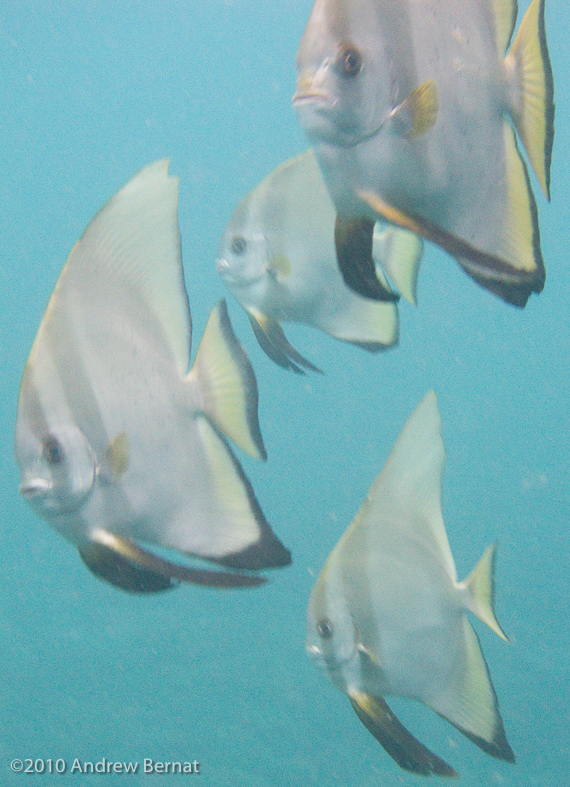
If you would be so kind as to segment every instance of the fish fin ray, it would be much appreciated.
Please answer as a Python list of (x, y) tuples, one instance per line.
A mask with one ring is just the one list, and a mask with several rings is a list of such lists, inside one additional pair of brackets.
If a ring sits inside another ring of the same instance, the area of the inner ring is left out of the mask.
[(280, 324), (277, 320), (256, 310), (249, 308), (246, 311), (256, 338), (261, 348), (272, 361), (283, 368), (293, 371), (299, 374), (304, 374), (304, 368), (323, 374), (322, 370), (303, 357), (288, 341)]
[(369, 695), (359, 691), (352, 690), (348, 695), (352, 706), (358, 718), (366, 728), (376, 739), (402, 769), (421, 775), (429, 775), (434, 774), (446, 777), (458, 777), (457, 772), (420, 743), (401, 723), (393, 713), (383, 698)]
[(196, 354), (196, 358), (187, 379), (196, 379), (202, 395), (203, 406), (202, 411), (222, 433), (226, 435), (251, 456), (257, 459), (267, 459), (258, 421), (258, 392), (256, 378), (246, 353), (236, 339), (229, 318), (226, 303), (222, 300), (211, 312)]
[[(383, 267), (394, 282), (400, 293), (413, 305), (417, 305), (417, 286), (420, 264), (423, 253), (423, 239), (416, 234), (394, 227), (390, 226), (379, 230), (377, 226), (374, 231), (373, 242), (373, 255), (376, 261), (381, 259)], [(379, 263), (377, 261), (376, 270), (378, 276)]]
[(533, 0), (524, 16), (505, 62), (508, 69), (514, 73), (520, 95), (519, 105), (512, 116), (536, 176), (547, 199), (550, 199), (550, 173), (554, 132), (554, 116), (555, 112), (553, 78), (546, 38), (544, 15), (544, 0)]
[[(494, 252), (499, 259), (505, 261), (499, 266), (483, 258), (479, 261), (466, 259), (459, 253), (458, 260), (463, 269), (481, 284), (515, 305), (524, 305), (531, 291), (541, 291), (544, 285), (545, 273), (540, 244), (540, 235), (537, 209), (528, 174), (527, 168), (518, 148), (515, 132), (509, 122), (505, 121), (503, 126), (504, 138), (506, 194), (502, 226), (495, 242)], [(517, 299), (522, 297), (523, 302), (519, 303)]]
[[(321, 307), (313, 318), (313, 324), (334, 338), (347, 342), (373, 353), (386, 350), (396, 345), (399, 338), (399, 317), (396, 303), (377, 301), (362, 297), (350, 290), (344, 289), (343, 309), (336, 306), (332, 309), (328, 308), (328, 303), (324, 299)], [(376, 276), (384, 287), (389, 288), (388, 279), (379, 263), (376, 267)], [(382, 257), (386, 249), (380, 243), (381, 248), (376, 247)]]
[(374, 353), (389, 349), (397, 345), (399, 337), (399, 324), (398, 311), (395, 304), (369, 300), (355, 296), (354, 302), (347, 298), (346, 308), (340, 313), (320, 316), (314, 323), (329, 335), (335, 338)]
[(128, 468), (130, 459), (130, 447), (127, 433), (123, 431), (110, 441), (105, 452), (105, 461), (110, 468), (114, 479), (119, 480)]
[(220, 571), (212, 571), (190, 567), (166, 559), (142, 547), (127, 539), (119, 538), (106, 531), (98, 530), (93, 533), (93, 539), (79, 549), (80, 556), (84, 563), (96, 576), (121, 589), (133, 593), (152, 593), (170, 589), (176, 587), (180, 581), (209, 587), (228, 588), (254, 587), (266, 582), (266, 578), (255, 575), (237, 574)]
[(291, 275), (292, 271), (291, 264), (287, 256), (283, 254), (277, 255), (270, 261), (270, 270), (279, 282), (286, 281)]
[(454, 674), (447, 687), (441, 690), (437, 696), (424, 700), (425, 704), (456, 727), (463, 734), (489, 755), (510, 762), (515, 762), (514, 754), (507, 741), (503, 723), (499, 710), (497, 698), (478, 637), (470, 622), (464, 616), (462, 634), (463, 640), (462, 657), (458, 662)]
[(432, 128), (436, 120), (438, 111), (438, 93), (435, 81), (431, 80), (426, 80), (416, 87), (390, 114), (393, 119), (401, 129), (403, 134), (410, 139), (419, 136)]
[(516, 22), (518, 6), (517, 0), (493, 0), (495, 24), (496, 36), (496, 41), (499, 52), (505, 53), (510, 43)]
[[(534, 269), (526, 270), (517, 268), (500, 256), (482, 251), (430, 221), (417, 215), (409, 214), (387, 203), (375, 193), (364, 190), (358, 192), (359, 198), (375, 211), (379, 217), (401, 228), (417, 234), (441, 247), (456, 259), (467, 274), (484, 287), (515, 306), (524, 307), (532, 292), (539, 292), (543, 289), (545, 277), (538, 237), (538, 225), (535, 212), (536, 208), (532, 192), (526, 187), (514, 204), (524, 206), (524, 199), (530, 212), (528, 216), (531, 223), (533, 258), (536, 264)], [(524, 169), (524, 163), (517, 152), (518, 160)], [(515, 197), (517, 193), (512, 187), (511, 192)], [(528, 253), (525, 262), (528, 264)], [(515, 226), (509, 222), (507, 226)], [(514, 163), (512, 169), (516, 171)]]
[(347, 549), (347, 543), (354, 538), (354, 549), (361, 549), (361, 535), (368, 530), (367, 543), (371, 544), (371, 529), (383, 544), (396, 542), (401, 550), (408, 541), (416, 546), (421, 543), (423, 551), (432, 556), (454, 582), (457, 578), (456, 570), (443, 521), (441, 506), (441, 488), (445, 451), (441, 434), (441, 423), (435, 392), (429, 391), (410, 417), (401, 432), (380, 475), (376, 478), (364, 503), (339, 543), (344, 545), (338, 549)]
[(470, 611), (500, 637), (505, 641), (510, 641), (497, 620), (494, 608), (495, 584), (494, 579), (497, 542), (488, 547), (464, 583), (469, 590), (471, 598)]
[(94, 217), (73, 249), (63, 269), (50, 302), (53, 320), (58, 308), (73, 309), (83, 315), (96, 311), (98, 323), (110, 318), (105, 313), (109, 299), (132, 312), (145, 315), (145, 327), (153, 332), (153, 344), (164, 345), (165, 351), (172, 355), (181, 374), (187, 373), (190, 355), (191, 317), (183, 275), (180, 236), (177, 213), (178, 199), (178, 177), (168, 176), (168, 159), (147, 165), (110, 199)]
[(385, 302), (396, 302), (400, 297), (384, 285), (378, 278), (376, 274), (376, 266), (372, 255), (374, 222), (365, 218), (350, 219), (342, 218), (337, 215), (335, 225), (335, 243), (338, 264), (343, 278), (347, 286), (362, 297)]
[[(203, 524), (208, 530), (203, 548), (193, 553), (231, 568), (253, 570), (289, 565), (291, 561), (290, 553), (277, 538), (263, 515), (252, 488), (239, 463), (229, 446), (204, 417), (198, 417), (197, 426), (212, 478), (215, 498), (221, 510), (220, 519), (216, 522), (212, 513), (210, 521)], [(180, 539), (180, 545), (173, 544), (176, 548), (185, 549)]]

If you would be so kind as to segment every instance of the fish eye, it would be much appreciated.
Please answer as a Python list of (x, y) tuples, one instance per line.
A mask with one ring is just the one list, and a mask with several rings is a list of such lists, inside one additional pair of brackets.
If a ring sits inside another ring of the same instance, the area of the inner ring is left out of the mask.
[(317, 632), (321, 638), (327, 640), (332, 638), (334, 630), (333, 624), (330, 620), (325, 618), (320, 621), (317, 625)]
[(352, 78), (359, 74), (362, 68), (362, 57), (358, 49), (348, 46), (341, 49), (337, 58), (337, 68), (342, 76)]
[(242, 255), (245, 251), (247, 247), (247, 243), (245, 239), (241, 236), (235, 236), (232, 240), (230, 248), (232, 253), (236, 255)]
[(59, 440), (51, 434), (44, 439), (42, 446), (42, 454), (49, 464), (53, 465), (57, 465), (63, 462), (65, 454), (63, 447)]

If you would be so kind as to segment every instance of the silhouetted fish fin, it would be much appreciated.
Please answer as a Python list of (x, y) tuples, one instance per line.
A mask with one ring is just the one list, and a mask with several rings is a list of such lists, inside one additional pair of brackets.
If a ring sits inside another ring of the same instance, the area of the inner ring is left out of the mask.
[(145, 549), (126, 539), (119, 538), (104, 530), (97, 530), (93, 535), (93, 540), (80, 548), (79, 553), (86, 566), (98, 577), (123, 590), (134, 593), (151, 593), (171, 589), (181, 581), (210, 587), (227, 588), (253, 587), (265, 583), (266, 579), (257, 575), (234, 574), (227, 572), (198, 569), (169, 561)]
[(252, 308), (248, 308), (247, 313), (255, 335), (260, 346), (270, 359), (283, 368), (288, 369), (300, 374), (305, 374), (302, 367), (323, 374), (322, 370), (303, 357), (288, 341), (280, 324), (277, 320)]
[(454, 725), (461, 732), (489, 755), (510, 762), (515, 762), (514, 754), (507, 741), (503, 723), (499, 711), (497, 698), (477, 635), (466, 616), (463, 620), (463, 652), (457, 662), (457, 667), (450, 681), (425, 703), (440, 715)]
[(349, 697), (352, 706), (357, 716), (363, 724), (401, 768), (414, 773), (424, 775), (429, 775), (433, 774), (445, 777), (458, 777), (458, 773), (419, 742), (401, 723), (393, 713), (383, 698), (372, 696), (360, 691), (351, 690)]
[[(463, 269), (481, 285), (513, 305), (524, 307), (531, 293), (541, 291), (544, 285), (545, 274), (540, 251), (535, 203), (529, 188), (525, 188), (523, 192), (518, 191), (519, 201), (512, 203), (514, 220), (515, 208), (522, 206), (520, 212), (527, 208), (527, 227), (530, 231), (526, 233), (526, 239), (531, 245), (531, 254), (535, 267), (531, 269), (517, 268), (500, 256), (484, 252), (428, 220), (416, 215), (406, 213), (390, 205), (373, 192), (359, 190), (358, 196), (382, 218), (402, 228), (413, 232), (438, 245), (456, 258)], [(516, 159), (509, 157), (511, 171), (516, 171), (517, 162), (524, 176), (524, 165), (515, 146)], [(508, 191), (514, 196), (516, 192), (514, 187)], [(528, 253), (524, 262), (528, 265), (529, 259)], [(510, 226), (510, 220), (506, 220), (506, 226)], [(515, 179), (520, 185), (520, 177)]]
[(410, 138), (418, 136), (426, 132), (434, 125), (438, 110), (438, 96), (436, 84), (433, 80), (426, 80), (419, 85), (396, 107), (391, 111), (390, 116), (396, 123), (402, 134)]
[(554, 130), (554, 116), (555, 112), (553, 78), (546, 38), (544, 15), (544, 0), (533, 0), (526, 12), (505, 61), (505, 65), (514, 84), (516, 96), (513, 117), (516, 128), (522, 140), (529, 159), (545, 196), (550, 200), (550, 172)]
[(256, 459), (267, 459), (258, 420), (258, 393), (255, 375), (245, 352), (235, 337), (229, 318), (226, 303), (222, 300), (211, 312), (197, 352), (195, 361), (186, 379), (196, 380), (202, 399), (202, 411), (220, 431), (231, 439), (241, 448)]
[(335, 242), (338, 265), (346, 285), (363, 297), (386, 302), (395, 302), (399, 299), (399, 295), (391, 291), (380, 282), (376, 274), (376, 268), (372, 254), (373, 244), (374, 221), (366, 218), (346, 219), (337, 215), (335, 225)]

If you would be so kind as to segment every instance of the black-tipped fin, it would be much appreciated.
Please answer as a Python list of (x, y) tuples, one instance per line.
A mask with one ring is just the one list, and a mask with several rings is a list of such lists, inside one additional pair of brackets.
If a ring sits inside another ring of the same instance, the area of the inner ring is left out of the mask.
[(280, 324), (273, 318), (260, 312), (248, 309), (247, 313), (255, 335), (260, 347), (272, 361), (283, 368), (293, 371), (299, 374), (304, 374), (306, 369), (322, 374), (322, 370), (303, 357), (288, 341)]
[(445, 777), (458, 777), (458, 773), (419, 742), (401, 723), (393, 713), (383, 698), (373, 696), (357, 691), (352, 691), (349, 695), (350, 702), (357, 716), (363, 724), (401, 768), (416, 774), (428, 776), (432, 774)]
[(475, 281), (507, 302), (521, 308), (525, 306), (532, 292), (539, 292), (543, 289), (545, 276), (543, 267), (540, 259), (534, 270), (520, 270), (515, 268), (504, 259), (474, 247), (465, 241), (426, 219), (417, 215), (408, 214), (390, 205), (377, 195), (368, 191), (359, 191), (358, 196), (383, 219), (397, 226), (415, 233), (436, 244), (456, 258), (461, 266)]
[(395, 302), (399, 301), (399, 295), (386, 288), (378, 278), (372, 252), (374, 227), (375, 222), (366, 218), (346, 219), (337, 215), (335, 225), (335, 242), (338, 265), (346, 285), (362, 297), (384, 302)]
[(158, 592), (176, 587), (181, 581), (204, 586), (220, 588), (237, 588), (254, 587), (266, 582), (266, 578), (256, 575), (236, 574), (228, 572), (199, 569), (172, 562), (142, 548), (129, 540), (116, 537), (106, 531), (99, 530), (95, 532), (93, 540), (79, 549), (80, 556), (84, 563), (96, 576), (125, 591), (138, 594)]

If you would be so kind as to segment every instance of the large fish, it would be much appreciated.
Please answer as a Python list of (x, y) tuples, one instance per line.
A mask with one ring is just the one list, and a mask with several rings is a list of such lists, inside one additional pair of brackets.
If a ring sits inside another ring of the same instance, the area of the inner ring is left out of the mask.
[(550, 167), (554, 128), (553, 82), (544, 26), (544, 0), (532, 0), (507, 54), (518, 11), (515, 0), (316, 0), (299, 47), (297, 58), (298, 80), (293, 103), (302, 127), (315, 146), (315, 152), (337, 210), (336, 241), (338, 262), (347, 283), (365, 296), (383, 298), (385, 293), (374, 284), (370, 251), (373, 222), (380, 217), (419, 234), (447, 250), (476, 281), (510, 303), (524, 307), (531, 292), (543, 289), (545, 274), (541, 252), (537, 209), (526, 166), (517, 146), (517, 132), (544, 193), (550, 199)]
[(152, 546), (169, 548), (235, 569), (253, 570), (289, 564), (291, 556), (271, 531), (241, 468), (222, 434), (227, 435), (253, 457), (265, 458), (257, 417), (257, 388), (253, 371), (231, 328), (223, 301), (212, 311), (190, 372), (191, 317), (183, 277), (177, 213), (178, 178), (168, 176), (168, 161), (157, 161), (142, 170), (96, 214), (71, 252), (54, 289), (25, 368), (19, 398), (14, 452), (21, 472), (20, 491), (36, 512), (75, 546), (92, 572), (127, 591), (148, 592), (166, 589), (179, 580), (220, 587), (250, 586), (266, 581), (260, 575), (195, 567), (158, 553)]
[(435, 393), (429, 392), (406, 423), (381, 474), (377, 478), (360, 510), (328, 558), (312, 592), (308, 609), (308, 653), (339, 689), (347, 695), (359, 719), (403, 769), (424, 775), (456, 776), (455, 771), (416, 740), (392, 713), (383, 696), (392, 695), (418, 700), (444, 717), (489, 755), (514, 763), (514, 755), (507, 741), (495, 693), (477, 635), (467, 617), (469, 611), (506, 639), (493, 611), (495, 546), (488, 548), (468, 579), (459, 583), (441, 513), (441, 481), (445, 454)]
[[(333, 239), (335, 219), (335, 211), (312, 151), (308, 150), (279, 166), (242, 200), (230, 219), (222, 236), (217, 265), (218, 272), (228, 288), (246, 311), (262, 349), (279, 365), (300, 372), (303, 367), (315, 370), (315, 366), (298, 353), (286, 339), (280, 322), (289, 321), (311, 325), (339, 339), (376, 351), (393, 346), (398, 340), (398, 314), (395, 302), (380, 303), (359, 296), (346, 286), (338, 270)], [(375, 228), (373, 253), (376, 261), (387, 271), (402, 294), (414, 303), (422, 242), (416, 235), (389, 226), (382, 230)], [(374, 272), (388, 293), (388, 283), (380, 266)]]

